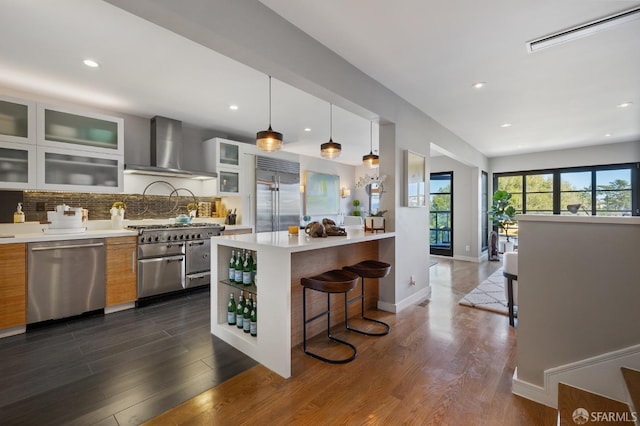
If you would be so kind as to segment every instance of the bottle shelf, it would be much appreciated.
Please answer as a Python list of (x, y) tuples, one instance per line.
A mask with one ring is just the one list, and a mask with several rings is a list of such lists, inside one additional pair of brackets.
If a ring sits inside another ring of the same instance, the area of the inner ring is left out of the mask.
[(253, 294), (253, 295), (257, 295), (257, 287), (253, 284), (248, 286), (243, 284), (239, 284), (228, 280), (220, 280), (219, 282), (226, 285), (237, 289), (240, 290), (246, 291)]

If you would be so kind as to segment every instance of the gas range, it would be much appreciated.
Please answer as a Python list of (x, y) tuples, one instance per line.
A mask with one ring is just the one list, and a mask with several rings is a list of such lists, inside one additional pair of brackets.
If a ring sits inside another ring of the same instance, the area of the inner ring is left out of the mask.
[(207, 239), (213, 236), (219, 236), (226, 227), (213, 223), (195, 223), (193, 224), (166, 224), (136, 225), (128, 226), (128, 229), (137, 230), (139, 235), (138, 244), (147, 244), (186, 241)]

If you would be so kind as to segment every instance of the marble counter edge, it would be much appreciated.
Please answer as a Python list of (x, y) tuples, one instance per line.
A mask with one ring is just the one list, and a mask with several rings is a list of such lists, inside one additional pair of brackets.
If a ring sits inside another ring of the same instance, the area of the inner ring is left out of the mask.
[(292, 253), (296, 252), (319, 249), (370, 241), (386, 239), (395, 237), (395, 232), (375, 233), (371, 233), (362, 231), (349, 234), (345, 237), (339, 236), (334, 236), (323, 238), (312, 238), (302, 234), (295, 236), (289, 236), (286, 230), (278, 232), (271, 232), (222, 236), (212, 237), (212, 243), (232, 247), (255, 250), (261, 248), (280, 250)]

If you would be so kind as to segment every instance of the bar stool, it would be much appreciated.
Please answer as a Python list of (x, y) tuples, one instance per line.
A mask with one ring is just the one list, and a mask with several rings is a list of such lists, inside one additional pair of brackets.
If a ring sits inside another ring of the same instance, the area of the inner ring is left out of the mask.
[[(390, 330), (390, 326), (384, 322), (370, 318), (365, 316), (365, 297), (364, 299), (365, 278), (381, 278), (387, 276), (391, 270), (391, 265), (387, 263), (374, 260), (366, 260), (353, 265), (343, 267), (343, 270), (349, 271), (357, 274), (362, 278), (361, 295), (350, 300), (347, 300), (347, 295), (345, 292), (345, 323), (348, 330), (360, 333), (369, 336), (381, 336), (389, 334)], [(361, 316), (363, 320), (377, 323), (382, 325), (385, 327), (385, 331), (381, 332), (368, 332), (352, 328), (348, 325), (348, 306), (361, 299)]]
[[(315, 276), (302, 278), (300, 283), (303, 287), (303, 317), (304, 321), (303, 330), (303, 348), (305, 353), (315, 358), (328, 363), (338, 364), (350, 362), (357, 357), (357, 350), (355, 346), (347, 342), (331, 336), (331, 318), (330, 297), (331, 293), (344, 293), (346, 298), (346, 293), (356, 287), (358, 279), (358, 275), (344, 270), (331, 270)], [(349, 347), (352, 351), (352, 355), (343, 359), (330, 359), (311, 352), (307, 350), (307, 341), (306, 334), (307, 324), (325, 315), (327, 316), (327, 336), (329, 340)], [(308, 289), (323, 292), (327, 294), (327, 310), (307, 320), (306, 311), (306, 290)], [(345, 311), (348, 306), (345, 305)]]

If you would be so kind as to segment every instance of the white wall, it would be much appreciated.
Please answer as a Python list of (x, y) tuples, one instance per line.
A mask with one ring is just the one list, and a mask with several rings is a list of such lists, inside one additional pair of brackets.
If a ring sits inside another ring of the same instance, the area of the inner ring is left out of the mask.
[(490, 158), (489, 163), (491, 173), (498, 173), (516, 171), (522, 171), (557, 168), (587, 166), (636, 162), (640, 161), (640, 142), (635, 142), (612, 144), (606, 144), (588, 147), (509, 156)]
[[(479, 228), (480, 224), (478, 219), (480, 210), (479, 201), (479, 168), (471, 167), (445, 156), (431, 157), (430, 173), (446, 172), (453, 171), (453, 242), (454, 258), (462, 260), (469, 260), (478, 261), (480, 254)], [(465, 249), (469, 245), (469, 252)]]
[(640, 288), (637, 284), (640, 268), (636, 255), (637, 243), (640, 239), (640, 218), (634, 217), (623, 218), (572, 216), (538, 217), (524, 215), (519, 217), (519, 283), (517, 364), (519, 380), (538, 386), (544, 386), (544, 372), (549, 369), (620, 349), (640, 344), (640, 311), (638, 307)]
[[(155, 23), (318, 97), (368, 118), (380, 118), (381, 126), (380, 146), (381, 172), (390, 176), (383, 203), (393, 203), (389, 217), (396, 229), (395, 249), (386, 251), (396, 262), (393, 271), (393, 296), (381, 292), (381, 297), (396, 310), (407, 300), (418, 299), (429, 292), (427, 243), (428, 227), (428, 209), (402, 208), (401, 201), (402, 151), (409, 149), (429, 157), (429, 145), (432, 141), (456, 154), (460, 160), (478, 165), (487, 160), (479, 152), (435, 121), (257, 1), (223, 1), (193, 0), (187, 3), (168, 0), (107, 0), (111, 3)], [(411, 275), (417, 277), (415, 287), (409, 284)], [(387, 133), (381, 129), (388, 125)]]

